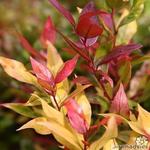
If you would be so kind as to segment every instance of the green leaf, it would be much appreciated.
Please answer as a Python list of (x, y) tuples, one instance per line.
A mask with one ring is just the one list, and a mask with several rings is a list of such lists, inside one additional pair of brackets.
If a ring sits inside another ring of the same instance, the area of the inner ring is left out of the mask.
[(150, 54), (146, 54), (148, 55), (141, 56), (138, 58), (132, 61), (132, 65), (136, 65), (142, 63), (147, 60), (150, 60)]
[(125, 60), (120, 67), (119, 70), (120, 81), (122, 82), (125, 87), (127, 86), (131, 78), (131, 65), (130, 61)]
[(133, 3), (133, 4), (130, 11), (129, 15), (123, 19), (120, 25), (121, 26), (129, 23), (135, 20), (139, 17), (142, 12), (144, 8), (144, 0), (134, 0)]
[(123, 26), (119, 28), (118, 35), (117, 33), (116, 45), (127, 44), (128, 44), (130, 40), (132, 40), (133, 37), (137, 31), (137, 22), (135, 21), (134, 21), (130, 22), (130, 23)]
[(3, 106), (12, 110), (24, 116), (32, 118), (38, 117), (41, 115), (37, 113), (32, 110), (32, 107), (25, 106), (25, 104), (19, 103), (5, 103), (7, 104), (3, 104)]
[(28, 101), (27, 101), (25, 105), (28, 106), (34, 106), (41, 105), (41, 102), (39, 101), (39, 97), (43, 99), (48, 103), (51, 103), (51, 100), (49, 95), (47, 95), (47, 96), (42, 93), (35, 91), (35, 92), (31, 94), (31, 96)]

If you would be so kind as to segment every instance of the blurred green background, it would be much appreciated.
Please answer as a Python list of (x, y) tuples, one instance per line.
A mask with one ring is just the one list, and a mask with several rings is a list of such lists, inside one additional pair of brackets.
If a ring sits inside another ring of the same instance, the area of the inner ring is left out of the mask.
[[(71, 28), (67, 21), (49, 4), (48, 0), (0, 0), (0, 55), (16, 59), (28, 65), (28, 60), (29, 56), (20, 44), (18, 38), (14, 35), (14, 31), (18, 31), (22, 33), (36, 49), (41, 49), (39, 42), (39, 38), (44, 22), (49, 14), (53, 20), (55, 25), (66, 34), (66, 35), (70, 33)], [(56, 142), (52, 137), (48, 136), (42, 136), (38, 135), (32, 130), (27, 130), (19, 132), (16, 132), (16, 129), (20, 127), (24, 123), (28, 120), (28, 119), (17, 114), (7, 109), (0, 107), (0, 150), (38, 150), (59, 149), (54, 146)], [(31, 89), (27, 86), (12, 79), (0, 68), (0, 103), (26, 101), (29, 95)], [(134, 37), (135, 42), (143, 44), (143, 52), (145, 53), (149, 52), (150, 48), (150, 0), (145, 0), (145, 7), (144, 11), (141, 16), (138, 20), (138, 30)], [(82, 8), (89, 0), (73, 1), (75, 0), (61, 0), (60, 2), (73, 13), (74, 16), (77, 16), (78, 12), (77, 13), (76, 6), (77, 6)], [(63, 59), (67, 59), (68, 55), (61, 50), (61, 48), (64, 48), (64, 42), (62, 38), (58, 36), (57, 39), (56, 46), (60, 52), (63, 57)], [(97, 7), (101, 7), (103, 0), (95, 0)], [(25, 88), (27, 90), (21, 90)], [(48, 140), (51, 138), (52, 140)]]

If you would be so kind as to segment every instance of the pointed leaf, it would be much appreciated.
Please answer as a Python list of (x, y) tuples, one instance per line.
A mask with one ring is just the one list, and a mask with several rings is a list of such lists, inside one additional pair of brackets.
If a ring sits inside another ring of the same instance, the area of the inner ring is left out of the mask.
[(102, 137), (91, 144), (89, 150), (100, 150), (104, 145), (105, 147), (105, 143), (106, 145), (108, 141), (112, 139), (117, 137), (118, 135), (118, 131), (116, 122), (115, 117), (111, 117), (108, 121), (107, 127), (105, 132)]
[(132, 68), (130, 60), (125, 59), (125, 61), (124, 59), (120, 67), (118, 72), (120, 77), (120, 79), (124, 86), (126, 88), (131, 78), (131, 70)]
[(36, 99), (40, 101), (39, 102), (42, 104), (42, 108), (46, 117), (50, 119), (54, 120), (60, 124), (63, 125), (65, 125), (64, 118), (63, 114), (55, 109), (51, 106), (44, 100), (37, 95), (33, 95), (38, 98)]
[(115, 139), (112, 139), (108, 141), (103, 148), (103, 150), (119, 150), (119, 146), (116, 141)]
[(55, 28), (52, 21), (50, 16), (49, 16), (46, 21), (43, 31), (40, 38), (42, 44), (46, 47), (47, 47), (47, 41), (51, 41), (49, 42), (54, 43), (56, 39), (56, 33)]
[(106, 28), (107, 27), (111, 32), (113, 29), (113, 23), (111, 13), (105, 12), (101, 12), (99, 15), (100, 19)]
[(61, 106), (63, 106), (65, 102), (72, 98), (73, 98), (78, 95), (78, 94), (82, 92), (87, 88), (91, 86), (91, 84), (87, 85), (83, 85), (85, 86), (76, 87), (78, 88), (72, 92), (69, 96), (62, 101)]
[(82, 109), (78, 103), (73, 99), (69, 99), (64, 105), (66, 107), (67, 111), (67, 115), (70, 122), (73, 128), (76, 129), (77, 132), (81, 134), (82, 134), (86, 133), (89, 127), (85, 118), (85, 116)]
[(87, 54), (75, 43), (62, 33), (58, 31), (59, 33), (64, 39), (68, 44), (68, 45), (74, 49), (74, 51), (75, 51), (82, 57), (86, 60), (88, 61), (90, 59), (88, 55), (87, 57)]
[(124, 90), (124, 88), (122, 84), (123, 83), (121, 83), (119, 88), (115, 96), (114, 97), (112, 102), (111, 105), (110, 111), (114, 113), (118, 113), (124, 116), (128, 116), (129, 114), (129, 109), (128, 100)]
[(20, 34), (18, 34), (19, 38), (20, 41), (22, 45), (29, 53), (30, 54), (34, 57), (40, 60), (44, 60), (45, 62), (46, 58), (42, 55), (37, 51), (37, 50), (33, 48), (24, 36)]
[(63, 64), (64, 64), (62, 59), (60, 55), (54, 46), (51, 42), (48, 42), (48, 50), (47, 63), (47, 67), (50, 69), (54, 76), (55, 76), (58, 71)]
[[(77, 144), (78, 146), (77, 147), (81, 145), (80, 140), (83, 140), (83, 136), (82, 138), (79, 134), (78, 135), (76, 131), (71, 128), (71, 126), (69, 126), (69, 122), (67, 122), (67, 120), (62, 112), (58, 111), (49, 105), (43, 100), (39, 97), (36, 98), (39, 98), (40, 103), (41, 102), (44, 113), (48, 120), (47, 124), (46, 122), (45, 122), (40, 125), (46, 125), (44, 126), (49, 128), (47, 129), (50, 129), (52, 133), (59, 142), (67, 146), (66, 144), (66, 140), (68, 141), (69, 139), (69, 145), (71, 144), (72, 146), (72, 139), (73, 141), (73, 146), (75, 142), (76, 143), (75, 145)], [(68, 138), (71, 137), (71, 139)]]
[(66, 147), (72, 150), (82, 150), (82, 146), (77, 142), (76, 138), (77, 137), (73, 134), (63, 126), (52, 120), (48, 121), (50, 122), (43, 122), (39, 123), (39, 124), (44, 126), (50, 130), (51, 130), (52, 133), (58, 142), (59, 142)]
[(63, 81), (65, 79), (72, 73), (75, 68), (78, 58), (78, 56), (75, 56), (75, 57), (65, 62), (63, 67), (57, 74), (55, 78), (55, 83), (59, 83)]
[(97, 18), (95, 21), (95, 17), (97, 16), (92, 16), (93, 13), (91, 12), (87, 12), (89, 13), (86, 13), (80, 16), (79, 21), (77, 25), (76, 30), (77, 34), (81, 36), (81, 37), (88, 38), (93, 38), (99, 35), (101, 35), (103, 30), (98, 23)]
[(66, 9), (56, 0), (49, 0), (49, 1), (61, 14), (65, 17), (66, 17), (67, 20), (74, 26), (75, 25), (75, 21), (73, 17), (70, 12)]
[(5, 103), (7, 104), (3, 104), (3, 106), (12, 110), (24, 116), (32, 118), (39, 117), (40, 115), (32, 110), (32, 107), (25, 106), (24, 104), (20, 103)]
[(79, 83), (83, 85), (84, 84), (90, 84), (90, 83), (89, 79), (84, 76), (78, 76), (74, 78), (73, 81), (75, 84)]
[(54, 90), (54, 87), (55, 85), (53, 76), (46, 66), (45, 66), (34, 59), (32, 58), (30, 58), (31, 63), (33, 70), (36, 75), (38, 79), (39, 84), (43, 87), (44, 87), (47, 92), (50, 92)]
[(42, 96), (42, 93), (36, 91), (32, 93), (29, 99), (25, 104), (27, 106), (36, 106), (41, 105), (41, 103), (38, 98), (39, 95), (42, 99), (44, 99), (47, 103), (51, 103), (51, 101), (50, 97), (45, 95), (45, 92)]
[[(89, 126), (90, 126), (91, 122), (91, 116), (92, 114), (91, 110), (91, 106), (88, 99), (87, 98), (84, 92), (82, 92), (78, 94), (75, 98), (75, 99), (83, 111), (83, 112), (85, 116), (85, 118)], [(80, 88), (80, 85), (82, 88), (82, 85), (78, 84), (77, 87), (78, 88)]]
[(17, 80), (19, 80), (19, 81), (31, 84), (36, 85), (38, 84), (36, 79), (32, 74), (27, 71), (25, 67), (21, 62), (11, 59), (0, 56), (0, 63), (4, 69), (6, 73)]
[[(48, 44), (48, 51), (47, 62), (47, 66), (51, 71), (54, 76), (56, 76), (57, 73), (63, 65), (64, 63), (61, 57), (57, 51), (56, 49), (51, 42), (46, 43)], [(62, 101), (62, 100), (66, 95), (67, 97), (67, 95), (69, 91), (69, 84), (67, 79), (62, 82), (56, 85), (57, 89), (56, 94), (56, 98), (58, 102)]]
[(143, 46), (139, 44), (129, 44), (127, 45), (121, 45), (116, 47), (111, 51), (113, 52), (111, 52), (107, 55), (101, 60), (100, 64), (104, 64), (110, 62), (108, 61), (114, 60), (119, 57), (122, 56), (126, 55), (130, 55), (130, 53), (141, 48)]
[(39, 123), (47, 122), (47, 119), (43, 117), (39, 117), (37, 118), (36, 118), (28, 122), (21, 127), (16, 131), (19, 131), (25, 129), (32, 128), (38, 133), (42, 135), (46, 135), (51, 134), (51, 130), (50, 129), (45, 127), (45, 126)]
[(146, 136), (149, 135), (150, 135), (150, 112), (149, 112), (144, 109), (139, 105), (138, 106), (138, 113), (139, 113), (137, 121), (129, 121), (128, 123), (133, 130), (138, 133)]
[(128, 16), (124, 18), (120, 25), (121, 26), (129, 23), (133, 21), (139, 17), (142, 12), (144, 8), (144, 0), (134, 0), (133, 3), (133, 4), (131, 8), (130, 12)]

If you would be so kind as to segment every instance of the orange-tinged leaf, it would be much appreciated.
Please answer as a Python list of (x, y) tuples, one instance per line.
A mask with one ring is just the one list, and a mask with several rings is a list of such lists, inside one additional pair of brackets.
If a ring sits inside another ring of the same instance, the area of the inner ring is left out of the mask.
[(44, 125), (40, 124), (40, 123), (48, 121), (47, 120), (47, 119), (43, 117), (40, 117), (33, 119), (25, 124), (16, 131), (19, 131), (25, 129), (30, 128), (34, 129), (37, 133), (44, 135), (46, 135), (51, 134), (51, 130), (50, 129), (45, 127)]
[(19, 80), (19, 81), (35, 85), (38, 85), (36, 77), (34, 76), (26, 70), (25, 66), (20, 62), (12, 59), (7, 58), (0, 56), (0, 63), (4, 69), (6, 73), (17, 80)]

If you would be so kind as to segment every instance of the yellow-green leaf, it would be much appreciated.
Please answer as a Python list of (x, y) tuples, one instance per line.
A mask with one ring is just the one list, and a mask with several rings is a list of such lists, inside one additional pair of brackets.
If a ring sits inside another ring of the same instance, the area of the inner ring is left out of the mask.
[(64, 103), (71, 98), (75, 97), (76, 96), (82, 92), (87, 88), (91, 86), (91, 84), (87, 85), (83, 85), (85, 86), (76, 87), (78, 88), (74, 91), (66, 98), (62, 101), (61, 105), (62, 107)]
[(53, 45), (52, 43), (48, 42), (48, 49), (47, 64), (48, 68), (49, 68), (55, 77), (56, 74), (63, 64), (63, 61), (56, 49)]
[(112, 139), (108, 141), (103, 148), (103, 150), (119, 150), (119, 146), (116, 141), (115, 139)]
[(36, 77), (34, 76), (26, 70), (25, 66), (20, 62), (12, 59), (7, 58), (0, 56), (0, 63), (4, 69), (6, 73), (17, 80), (19, 80), (19, 81), (35, 85), (36, 84), (38, 84), (37, 81)]
[(143, 135), (148, 134), (150, 134), (150, 112), (149, 112), (145, 110), (139, 105), (138, 106), (138, 111), (139, 113), (137, 121), (129, 121), (128, 123), (133, 130), (138, 133)]
[(41, 115), (33, 111), (32, 107), (26, 106), (24, 105), (26, 104), (18, 103), (5, 103), (7, 104), (3, 104), (3, 106), (8, 108), (24, 116), (32, 118), (38, 117)]
[(19, 131), (25, 129), (30, 128), (34, 129), (37, 133), (44, 135), (46, 135), (51, 134), (51, 130), (43, 125), (39, 123), (43, 123), (47, 121), (47, 119), (43, 117), (39, 117), (34, 119), (33, 119), (25, 124), (20, 128), (16, 131)]
[(63, 126), (52, 120), (48, 122), (41, 122), (40, 125), (42, 125), (51, 130), (52, 133), (58, 142), (59, 142), (71, 150), (82, 150), (83, 148), (84, 147), (80, 145), (77, 140), (74, 134), (65, 128)]
[(124, 44), (128, 44), (131, 39), (132, 39), (134, 35), (137, 31), (137, 22), (136, 21), (132, 21), (132, 22), (119, 28), (119, 31), (117, 36), (116, 43), (117, 45)]
[(28, 106), (34, 106), (41, 105), (41, 102), (39, 101), (39, 97), (43, 99), (48, 103), (52, 103), (51, 102), (50, 96), (47, 96), (43, 94), (42, 96), (42, 93), (38, 93), (36, 90), (35, 92), (31, 94), (31, 96), (28, 101), (27, 101), (25, 105)]
[[(61, 57), (52, 43), (48, 42), (48, 50), (47, 63), (47, 67), (50, 69), (54, 76), (56, 76), (57, 72), (60, 70), (64, 63)], [(69, 84), (67, 79), (62, 82), (58, 84), (57, 83), (57, 88), (56, 97), (58, 101), (59, 103), (63, 97), (67, 95), (65, 94), (69, 92)]]
[(133, 21), (139, 17), (142, 12), (144, 8), (144, 0), (133, 0), (133, 5), (131, 6), (131, 10), (129, 10), (129, 15), (123, 19), (123, 20), (120, 25), (121, 26), (129, 23)]
[(117, 137), (118, 136), (118, 132), (117, 125), (115, 117), (111, 117), (108, 121), (108, 122), (105, 133), (102, 135), (102, 137), (91, 144), (89, 150), (100, 150), (104, 145), (105, 147), (105, 145), (108, 141)]
[[(75, 98), (76, 99), (78, 103), (81, 107), (85, 116), (86, 120), (90, 126), (91, 120), (91, 112), (92, 114), (91, 110), (91, 106), (84, 92), (82, 92), (78, 94)], [(76, 87), (80, 88), (80, 86), (83, 87), (81, 86), (83, 85), (79, 85)]]

